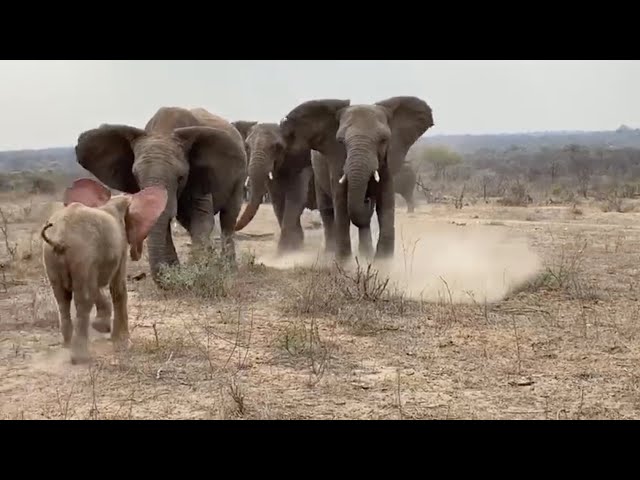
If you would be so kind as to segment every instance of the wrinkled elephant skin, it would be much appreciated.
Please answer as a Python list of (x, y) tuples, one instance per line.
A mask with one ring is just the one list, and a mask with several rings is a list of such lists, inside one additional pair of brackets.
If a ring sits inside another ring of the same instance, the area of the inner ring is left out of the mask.
[(193, 243), (199, 245), (207, 242), (213, 229), (214, 215), (220, 212), (223, 252), (235, 265), (234, 226), (242, 204), (243, 183), (246, 175), (246, 155), (241, 134), (231, 123), (200, 108), (191, 110), (175, 107), (161, 107), (142, 129), (125, 125), (104, 124), (100, 127), (80, 133), (75, 150), (78, 163), (109, 187), (131, 194), (152, 185), (162, 185), (169, 194), (166, 207), (149, 233), (148, 242), (149, 261), (153, 278), (158, 283), (158, 274), (162, 265), (173, 265), (179, 263), (171, 235), (171, 219), (175, 218), (189, 232)]
[(278, 124), (240, 121), (233, 123), (244, 137), (248, 160), (248, 178), (249, 200), (236, 225), (236, 231), (245, 228), (254, 217), (258, 210), (264, 196), (268, 193), (280, 230), (280, 237), (278, 243), (278, 253), (284, 253), (300, 249), (304, 241), (304, 235), (300, 220), (304, 208), (315, 209), (315, 196), (309, 194), (313, 192), (313, 171), (311, 167), (311, 152), (309, 148), (294, 150), (284, 137)]
[(393, 255), (395, 243), (394, 218), (395, 194), (394, 177), (403, 167), (407, 151), (434, 123), (431, 108), (422, 100), (416, 97), (393, 97), (371, 105), (351, 105), (349, 100), (332, 99), (307, 101), (294, 108), (280, 124), (285, 141), (296, 150), (311, 148), (317, 201), (325, 230), (325, 248), (335, 251), (338, 258), (343, 260), (351, 256), (350, 223), (359, 228), (359, 251), (362, 256), (371, 257), (372, 251), (370, 227), (371, 218), (375, 209), (378, 218), (380, 233), (376, 249), (376, 258), (387, 258)]

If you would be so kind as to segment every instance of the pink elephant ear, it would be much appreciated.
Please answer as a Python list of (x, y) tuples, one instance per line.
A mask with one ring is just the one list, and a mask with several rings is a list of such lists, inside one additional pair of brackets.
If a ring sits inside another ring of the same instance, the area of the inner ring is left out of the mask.
[(65, 190), (63, 200), (64, 205), (66, 206), (73, 202), (77, 202), (89, 207), (99, 207), (105, 204), (111, 197), (111, 193), (109, 189), (103, 185), (89, 178), (82, 178), (73, 182), (72, 186)]
[(126, 219), (127, 240), (130, 245), (130, 251), (131, 259), (135, 261), (141, 259), (143, 242), (153, 226), (166, 207), (168, 196), (166, 189), (160, 186), (150, 186), (130, 196), (130, 203), (127, 214)]

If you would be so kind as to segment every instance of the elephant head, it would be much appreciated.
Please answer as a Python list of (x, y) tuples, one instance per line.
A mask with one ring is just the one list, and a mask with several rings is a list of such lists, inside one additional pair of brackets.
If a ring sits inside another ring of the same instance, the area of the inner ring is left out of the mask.
[(268, 182), (273, 181), (275, 175), (284, 162), (287, 151), (287, 145), (278, 124), (273, 123), (237, 122), (236, 127), (244, 137), (249, 160), (248, 169), (249, 202), (236, 223), (236, 230), (241, 230), (253, 219), (259, 208), (263, 197), (267, 191)]
[(171, 237), (170, 222), (177, 214), (178, 199), (185, 190), (197, 189), (204, 192), (209, 190), (211, 174), (216, 163), (231, 156), (244, 155), (237, 142), (226, 131), (200, 125), (197, 119), (187, 110), (176, 108), (162, 108), (151, 119), (144, 130), (132, 126), (108, 124), (80, 133), (75, 150), (78, 163), (109, 187), (128, 193), (134, 193), (153, 185), (161, 185), (166, 189), (168, 196), (166, 206), (148, 235), (148, 248), (150, 264), (154, 279), (162, 264), (177, 264), (178, 260)]
[(347, 203), (350, 220), (358, 227), (368, 227), (373, 210), (371, 198), (375, 189), (375, 182), (380, 182), (381, 177), (389, 180), (401, 167), (407, 152), (416, 140), (429, 128), (434, 125), (431, 108), (420, 98), (408, 96), (397, 96), (369, 105), (351, 105), (349, 100), (316, 100), (303, 103), (291, 111), (280, 124), (286, 140), (300, 146), (305, 145), (329, 157), (342, 153), (344, 164), (339, 183), (347, 182)]

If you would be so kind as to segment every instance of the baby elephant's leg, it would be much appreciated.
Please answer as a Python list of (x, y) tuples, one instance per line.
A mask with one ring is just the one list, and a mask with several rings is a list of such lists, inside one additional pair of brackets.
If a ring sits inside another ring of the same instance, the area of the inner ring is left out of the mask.
[(105, 295), (103, 291), (99, 288), (96, 299), (96, 307), (97, 313), (95, 321), (92, 323), (92, 327), (97, 331), (101, 333), (109, 333), (111, 330), (111, 324), (112, 306), (110, 298)]
[(63, 340), (63, 345), (66, 349), (70, 347), (73, 331), (73, 324), (71, 319), (70, 308), (72, 297), (72, 292), (68, 291), (61, 285), (57, 283), (52, 283), (51, 285), (54, 296), (57, 302), (59, 313), (59, 322)]
[(110, 284), (110, 292), (113, 303), (114, 315), (113, 328), (111, 338), (114, 344), (118, 348), (126, 347), (129, 339), (128, 316), (128, 296), (126, 282), (126, 262), (124, 262), (120, 268), (118, 273), (115, 275)]
[(73, 292), (74, 301), (76, 308), (76, 321), (75, 330), (71, 344), (71, 360), (72, 364), (86, 363), (90, 359), (88, 347), (88, 330), (90, 313), (94, 304), (94, 298), (89, 287), (85, 285), (80, 287)]

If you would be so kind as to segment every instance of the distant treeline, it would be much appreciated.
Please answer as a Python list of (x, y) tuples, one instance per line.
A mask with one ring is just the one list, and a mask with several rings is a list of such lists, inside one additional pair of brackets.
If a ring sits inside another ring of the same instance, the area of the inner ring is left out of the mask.
[[(507, 198), (517, 192), (515, 203), (559, 201), (571, 201), (575, 198), (601, 197), (629, 198), (640, 196), (640, 131), (623, 126), (614, 131), (598, 132), (551, 132), (520, 134), (486, 135), (426, 135), (412, 147), (407, 158), (419, 172), (419, 189), (427, 195), (436, 198), (464, 192), (466, 196), (486, 199), (490, 197)], [(48, 192), (63, 185), (69, 178), (92, 175), (77, 164), (73, 147), (0, 152), (0, 191), (17, 190)]]
[[(445, 147), (456, 152), (465, 157), (470, 156), (475, 157), (486, 156), (493, 152), (501, 152), (517, 150), (533, 153), (553, 149), (561, 149), (568, 145), (578, 145), (592, 149), (597, 148), (609, 149), (640, 148), (640, 131), (623, 126), (614, 131), (590, 132), (553, 132), (489, 135), (427, 135), (416, 144), (417, 148), (424, 145)], [(35, 150), (0, 151), (0, 172), (44, 170), (50, 170), (73, 173), (84, 171), (76, 162), (73, 146)]]

